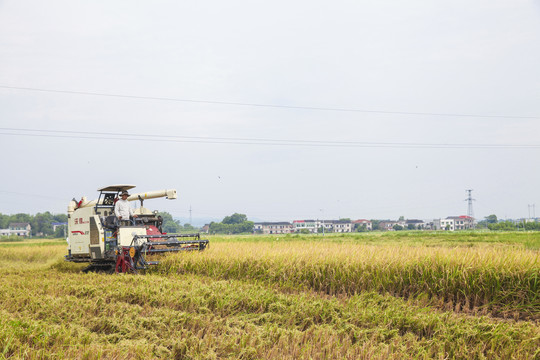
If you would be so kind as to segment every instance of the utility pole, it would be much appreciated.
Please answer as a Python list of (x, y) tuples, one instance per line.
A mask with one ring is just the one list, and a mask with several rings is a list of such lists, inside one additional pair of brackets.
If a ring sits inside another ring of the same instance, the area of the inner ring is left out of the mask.
[(473, 205), (473, 201), (475, 201), (476, 200), (472, 198), (472, 193), (473, 189), (468, 189), (465, 191), (469, 194), (468, 195), (467, 199), (464, 200), (468, 202), (468, 206), (467, 215), (468, 217), (472, 218), (472, 222), (471, 227), (474, 228), (474, 218)]
[(191, 204), (189, 210), (190, 215), (189, 220), (190, 218), (190, 225), (192, 225), (192, 211)]

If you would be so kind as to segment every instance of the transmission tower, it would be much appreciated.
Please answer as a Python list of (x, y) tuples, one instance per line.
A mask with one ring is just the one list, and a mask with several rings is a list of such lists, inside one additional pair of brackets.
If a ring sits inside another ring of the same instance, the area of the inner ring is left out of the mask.
[(476, 200), (472, 198), (472, 193), (473, 189), (469, 189), (465, 191), (469, 194), (468, 195), (467, 199), (464, 200), (468, 202), (468, 205), (467, 216), (474, 218), (473, 205), (473, 201), (475, 201)]
[(533, 211), (532, 214), (533, 214), (532, 217), (534, 219), (536, 219), (535, 212), (535, 204), (528, 204), (529, 218), (530, 220), (531, 216), (531, 207)]

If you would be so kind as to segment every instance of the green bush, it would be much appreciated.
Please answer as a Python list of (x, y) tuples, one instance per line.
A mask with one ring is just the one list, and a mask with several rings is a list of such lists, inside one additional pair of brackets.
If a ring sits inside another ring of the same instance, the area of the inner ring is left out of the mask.
[(0, 236), (0, 242), (18, 242), (23, 241), (23, 238), (15, 235), (11, 235), (9, 236)]

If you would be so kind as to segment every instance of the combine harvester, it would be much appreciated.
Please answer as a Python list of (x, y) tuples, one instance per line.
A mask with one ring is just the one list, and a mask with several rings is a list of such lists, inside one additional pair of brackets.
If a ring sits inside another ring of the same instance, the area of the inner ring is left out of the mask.
[(89, 201), (84, 197), (78, 202), (74, 199), (68, 204), (68, 253), (65, 257), (66, 261), (91, 264), (83, 271), (102, 271), (122, 273), (128, 272), (135, 273), (139, 270), (148, 268), (149, 265), (157, 265), (159, 261), (146, 261), (147, 255), (184, 251), (204, 250), (208, 246), (209, 240), (200, 240), (200, 234), (171, 234), (163, 233), (162, 228), (163, 218), (159, 216), (157, 210), (153, 212), (143, 207), (143, 200), (164, 197), (171, 199), (177, 199), (176, 190), (163, 190), (133, 194), (128, 197), (128, 201), (140, 200), (140, 207), (133, 212), (137, 215), (127, 224), (122, 224), (115, 215), (114, 208), (120, 193), (132, 189), (135, 185), (112, 185), (97, 190), (101, 193), (97, 200)]

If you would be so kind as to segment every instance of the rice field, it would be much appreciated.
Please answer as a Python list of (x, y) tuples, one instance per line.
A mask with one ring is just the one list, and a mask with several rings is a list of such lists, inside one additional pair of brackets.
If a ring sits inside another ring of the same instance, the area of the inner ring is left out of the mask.
[(142, 275), (111, 275), (81, 272), (82, 266), (63, 262), (66, 246), (64, 241), (30, 241), (0, 244), (0, 359), (154, 359), (506, 359), (540, 359), (540, 236), (535, 233), (411, 233), (398, 234), (374, 234), (321, 236), (210, 236), (211, 247), (200, 253), (176, 254), (163, 258), (161, 264)]

